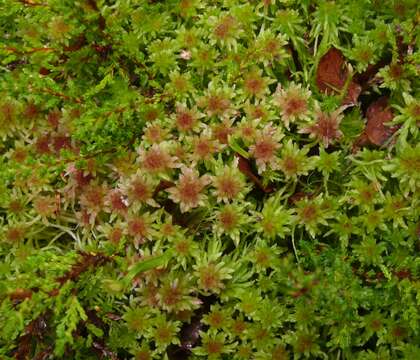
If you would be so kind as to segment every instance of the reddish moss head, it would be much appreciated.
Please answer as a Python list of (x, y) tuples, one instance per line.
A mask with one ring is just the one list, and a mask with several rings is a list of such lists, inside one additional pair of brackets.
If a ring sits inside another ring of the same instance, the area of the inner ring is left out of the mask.
[(314, 123), (304, 128), (299, 131), (301, 133), (307, 133), (311, 137), (322, 143), (326, 147), (337, 140), (342, 137), (342, 133), (339, 127), (343, 116), (341, 114), (342, 109), (338, 109), (338, 110), (330, 114), (319, 111), (317, 112), (316, 119)]

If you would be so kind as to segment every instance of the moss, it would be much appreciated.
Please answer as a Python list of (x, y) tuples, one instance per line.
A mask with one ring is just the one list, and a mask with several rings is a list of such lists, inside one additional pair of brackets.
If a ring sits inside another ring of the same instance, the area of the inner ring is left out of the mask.
[(99, 1), (7, 0), (0, 16), (0, 133), (0, 359), (12, 359), (290, 359), (374, 359), (419, 359), (419, 268), (418, 254), (420, 241), (419, 52), (416, 34), (418, 18), (414, 1), (322, 0), (255, 1), (235, 0)]

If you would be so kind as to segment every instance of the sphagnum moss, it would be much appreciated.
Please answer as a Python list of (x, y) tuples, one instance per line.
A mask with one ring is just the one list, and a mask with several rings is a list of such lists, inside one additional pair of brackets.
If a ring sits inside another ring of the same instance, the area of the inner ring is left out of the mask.
[(344, 359), (420, 359), (419, 275), (420, 227), (419, 77), (418, 8), (415, 0), (353, 1), (258, 0), (105, 1), (2, 0), (0, 16), (0, 194), (0, 359)]

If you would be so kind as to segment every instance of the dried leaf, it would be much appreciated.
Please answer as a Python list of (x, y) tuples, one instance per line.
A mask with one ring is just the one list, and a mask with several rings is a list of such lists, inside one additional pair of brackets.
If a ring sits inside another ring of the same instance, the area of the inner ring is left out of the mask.
[(353, 154), (357, 153), (360, 149), (361, 148), (370, 145), (370, 142), (368, 137), (366, 133), (364, 132), (362, 132), (362, 133), (355, 141), (352, 147), (352, 152)]
[[(340, 50), (333, 48), (331, 48), (326, 54), (322, 56), (318, 65), (316, 77), (316, 82), (319, 90), (328, 94), (337, 94), (345, 87), (349, 74), (344, 57)], [(355, 104), (361, 92), (361, 86), (353, 80), (351, 80), (348, 86), (346, 95), (343, 100), (343, 104)]]
[(347, 77), (347, 72), (344, 68), (344, 58), (341, 52), (335, 48), (331, 48), (327, 53), (322, 56), (318, 65), (317, 72), (317, 79), (316, 79), (319, 90), (330, 93), (334, 92), (334, 88), (337, 89), (342, 89), (346, 81)]
[(366, 123), (365, 133), (372, 144), (380, 146), (397, 130), (397, 127), (391, 127), (386, 125), (386, 123), (392, 120), (394, 116), (392, 111), (388, 104), (388, 97), (382, 97), (371, 104), (367, 110), (366, 116), (367, 118), (367, 125)]

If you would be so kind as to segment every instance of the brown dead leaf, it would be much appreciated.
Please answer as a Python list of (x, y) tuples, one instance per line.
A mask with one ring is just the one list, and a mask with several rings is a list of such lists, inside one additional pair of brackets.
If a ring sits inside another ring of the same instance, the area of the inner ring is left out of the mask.
[(399, 126), (393, 126), (385, 125), (393, 119), (394, 115), (388, 104), (388, 97), (384, 96), (369, 105), (366, 113), (367, 121), (365, 128), (361, 135), (354, 141), (352, 152), (355, 153), (360, 150), (361, 147), (372, 145), (381, 146), (398, 130)]
[[(338, 94), (345, 86), (349, 73), (345, 61), (345, 59), (341, 51), (332, 47), (327, 53), (322, 56), (318, 65), (316, 77), (316, 82), (319, 90), (328, 94)], [(350, 104), (351, 105), (356, 104), (358, 98), (361, 92), (361, 86), (352, 79), (347, 89), (347, 93), (343, 100), (344, 105)]]
[(379, 99), (371, 104), (367, 110), (366, 116), (367, 118), (367, 123), (365, 129), (365, 133), (371, 143), (375, 145), (379, 146), (383, 145), (386, 140), (399, 128), (395, 126), (392, 127), (385, 124), (392, 120), (394, 116), (392, 111), (388, 104), (388, 98), (384, 96)]
[(371, 143), (365, 132), (362, 132), (360, 136), (357, 138), (353, 144), (352, 149), (352, 153), (354, 154), (356, 153), (363, 147), (370, 145)]

